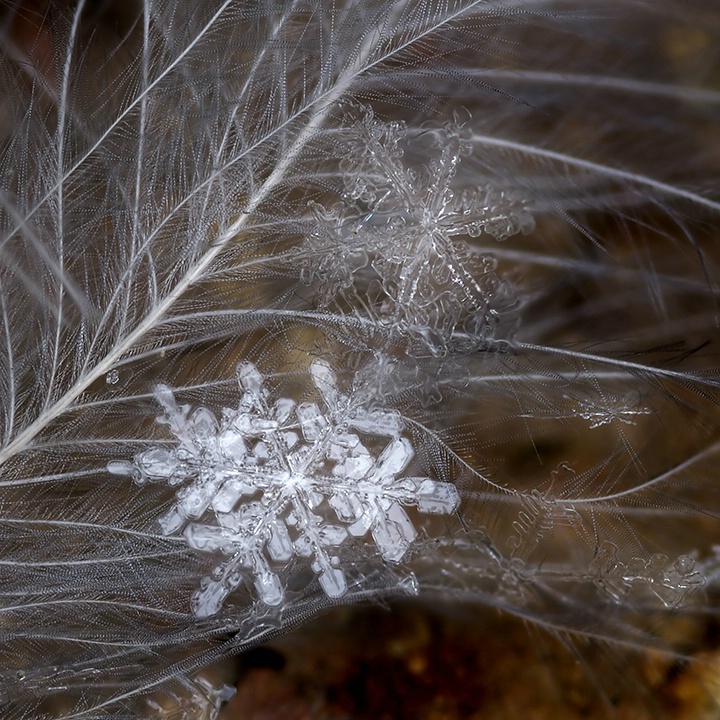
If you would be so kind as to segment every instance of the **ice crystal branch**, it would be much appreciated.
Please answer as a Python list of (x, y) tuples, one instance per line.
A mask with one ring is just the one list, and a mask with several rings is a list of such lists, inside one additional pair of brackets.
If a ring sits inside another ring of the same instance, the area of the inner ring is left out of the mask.
[(582, 519), (576, 508), (554, 495), (553, 489), (561, 474), (574, 475), (574, 471), (564, 462), (552, 474), (549, 486), (544, 490), (534, 489), (527, 493), (515, 492), (521, 507), (512, 523), (512, 532), (508, 538), (507, 543), (511, 559), (526, 560), (548, 535), (571, 527), (575, 535), (582, 536)]

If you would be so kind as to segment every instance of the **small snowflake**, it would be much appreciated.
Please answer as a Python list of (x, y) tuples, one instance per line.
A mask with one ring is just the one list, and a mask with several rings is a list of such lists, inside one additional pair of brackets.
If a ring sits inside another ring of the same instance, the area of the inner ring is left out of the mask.
[[(173, 446), (150, 448), (136, 455), (133, 462), (111, 462), (107, 469), (116, 474), (131, 475), (138, 484), (160, 480), (179, 487), (174, 504), (158, 521), (164, 535), (182, 532), (189, 546), (201, 552), (220, 553), (226, 557), (204, 581), (193, 599), (193, 611), (201, 617), (217, 613), (226, 597), (243, 581), (245, 571), (252, 575), (258, 596), (268, 605), (280, 605), (285, 594), (276, 567), (286, 565), (294, 558), (307, 558), (328, 597), (341, 597), (348, 589), (337, 548), (350, 536), (363, 537), (369, 532), (384, 561), (400, 562), (418, 533), (404, 508), (412, 505), (421, 513), (448, 514), (455, 510), (460, 500), (454, 485), (424, 477), (402, 476), (414, 454), (410, 441), (402, 436), (403, 422), (398, 412), (366, 407), (339, 392), (334, 374), (327, 362), (317, 359), (310, 365), (310, 375), (324, 406), (282, 398), (272, 402), (255, 365), (241, 362), (236, 371), (242, 395), (237, 409), (224, 409), (220, 423), (209, 409), (177, 404), (171, 389), (161, 384), (154, 393), (165, 413), (157, 421), (167, 425), (177, 441)], [(360, 435), (390, 438), (378, 457), (373, 456)]]
[(618, 603), (635, 588), (644, 588), (648, 590), (668, 608), (678, 608), (683, 606), (691, 594), (706, 584), (706, 577), (697, 569), (695, 559), (688, 555), (681, 555), (673, 559), (661, 553), (654, 554), (648, 559), (635, 557), (626, 563), (618, 559), (618, 547), (613, 543), (606, 540), (597, 549), (589, 567), (591, 578), (596, 585)]
[(520, 558), (525, 561), (529, 558), (534, 550), (540, 546), (543, 539), (554, 535), (558, 528), (571, 528), (578, 534), (582, 533), (582, 519), (579, 513), (571, 504), (564, 502), (558, 491), (567, 480), (575, 477), (575, 472), (567, 463), (563, 462), (551, 473), (549, 484), (545, 490), (535, 488), (528, 492), (511, 491), (519, 502), (520, 508), (511, 525), (513, 531), (507, 541), (511, 559)]
[[(350, 105), (346, 113), (346, 156), (341, 163), (345, 186), (344, 201), (327, 208), (311, 202), (318, 229), (308, 237), (300, 253), (304, 279), (318, 289), (320, 303), (327, 306), (339, 297), (353, 303), (364, 291), (378, 321), (425, 338), (431, 346), (442, 347), (456, 329), (478, 334), (485, 332), (502, 293), (494, 258), (475, 255), (458, 236), (478, 237), (483, 231), (499, 240), (533, 230), (534, 220), (522, 198), (488, 184), (454, 190), (455, 177), (462, 159), (472, 153), (467, 117), (456, 111), (452, 121), (438, 128), (428, 128), (419, 136), (407, 142), (405, 125), (400, 122), (383, 123), (375, 117), (370, 107)], [(430, 158), (426, 164), (418, 168), (403, 162), (406, 148)], [(416, 144), (426, 144), (431, 137), (431, 147), (415, 148)]]

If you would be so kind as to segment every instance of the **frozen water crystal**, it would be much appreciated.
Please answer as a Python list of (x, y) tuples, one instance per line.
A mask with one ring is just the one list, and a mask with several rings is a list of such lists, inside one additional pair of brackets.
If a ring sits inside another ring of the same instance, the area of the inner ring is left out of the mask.
[(673, 560), (660, 553), (654, 554), (647, 559), (635, 557), (626, 563), (618, 559), (618, 547), (610, 541), (604, 541), (597, 549), (590, 567), (590, 575), (597, 586), (608, 594), (617, 604), (637, 587), (648, 589), (666, 608), (677, 608), (683, 606), (691, 594), (706, 584), (705, 576), (696, 570), (695, 560), (687, 555), (681, 555)]
[[(489, 185), (457, 189), (457, 173), (464, 157), (473, 153), (467, 112), (455, 111), (453, 120), (440, 127), (427, 127), (416, 137), (407, 137), (404, 123), (384, 123), (375, 116), (371, 107), (349, 103), (347, 107), (346, 143), (347, 153), (341, 164), (345, 184), (344, 201), (327, 208), (313, 202), (309, 206), (318, 224), (299, 252), (304, 279), (317, 290), (320, 305), (328, 305), (340, 297), (352, 303), (359, 293), (367, 292), (378, 321), (425, 339), (431, 351), (441, 353), (455, 331), (485, 334), (494, 316), (491, 307), (502, 300), (492, 258), (475, 255), (460, 237), (476, 237), (484, 232), (499, 240), (532, 231), (535, 222), (525, 199), (514, 192)], [(414, 149), (429, 160), (421, 168), (404, 161), (405, 148)], [(319, 377), (314, 380), (323, 395), (325, 380)], [(365, 288), (369, 276), (375, 279)]]
[[(399, 413), (363, 403), (339, 390), (334, 372), (325, 360), (315, 359), (308, 369), (320, 401), (298, 403), (288, 398), (271, 399), (261, 374), (253, 364), (243, 361), (236, 370), (241, 396), (236, 409), (225, 408), (220, 422), (209, 409), (178, 405), (171, 390), (162, 384), (154, 392), (165, 413), (157, 421), (168, 426), (176, 441), (160, 447), (151, 447), (135, 455), (134, 462), (116, 461), (107, 464), (110, 473), (130, 476), (139, 484), (162, 481), (171, 486), (179, 485), (174, 504), (157, 520), (164, 535), (181, 533), (189, 546), (199, 552), (224, 556), (210, 577), (204, 578), (190, 605), (199, 617), (216, 614), (228, 595), (249, 577), (259, 598), (267, 605), (280, 605), (285, 597), (280, 573), (293, 558), (306, 558), (327, 596), (340, 598), (348, 589), (339, 549), (350, 535), (361, 539), (369, 533), (384, 561), (399, 563), (418, 534), (405, 508), (413, 506), (421, 513), (450, 514), (459, 506), (459, 495), (454, 485), (429, 478), (402, 476), (415, 454), (410, 441), (402, 436), (403, 424)], [(363, 437), (390, 438), (377, 458)]]

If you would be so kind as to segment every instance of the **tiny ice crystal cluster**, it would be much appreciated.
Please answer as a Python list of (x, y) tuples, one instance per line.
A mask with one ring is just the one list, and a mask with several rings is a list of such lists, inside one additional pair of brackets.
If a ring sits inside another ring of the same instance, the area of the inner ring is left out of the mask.
[[(237, 375), (242, 395), (237, 409), (224, 409), (221, 422), (204, 406), (190, 412), (190, 405), (178, 405), (169, 387), (161, 385), (154, 392), (165, 413), (157, 421), (168, 425), (177, 442), (172, 448), (153, 447), (137, 454), (133, 462), (112, 461), (107, 468), (113, 473), (132, 476), (138, 484), (159, 480), (180, 488), (174, 505), (158, 520), (164, 536), (182, 532), (189, 546), (204, 553), (220, 552), (226, 558), (193, 596), (193, 610), (199, 617), (217, 613), (226, 597), (243, 582), (244, 570), (252, 575), (259, 598), (269, 606), (280, 605), (285, 593), (275, 568), (297, 558), (312, 558), (311, 566), (327, 596), (335, 598), (347, 592), (347, 581), (336, 550), (349, 536), (362, 537), (369, 531), (384, 561), (400, 562), (418, 533), (404, 508), (413, 505), (421, 513), (448, 514), (458, 508), (459, 495), (453, 484), (428, 478), (401, 476), (414, 454), (410, 441), (402, 436), (403, 422), (398, 412), (366, 408), (339, 392), (333, 371), (325, 360), (315, 359), (310, 366), (310, 375), (324, 405), (281, 398), (272, 403), (258, 368), (246, 361), (237, 366)], [(361, 435), (390, 438), (377, 458), (361, 440)]]

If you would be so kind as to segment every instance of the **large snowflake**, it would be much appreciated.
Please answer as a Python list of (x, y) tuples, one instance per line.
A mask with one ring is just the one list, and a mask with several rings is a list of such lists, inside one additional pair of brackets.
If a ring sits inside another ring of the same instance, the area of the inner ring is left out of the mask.
[[(348, 589), (337, 548), (350, 536), (361, 538), (369, 532), (383, 559), (395, 563), (402, 559), (417, 533), (404, 507), (413, 506), (422, 513), (449, 514), (457, 507), (460, 498), (454, 485), (424, 477), (402, 476), (414, 453), (410, 441), (402, 436), (403, 422), (398, 412), (365, 407), (339, 391), (334, 373), (326, 361), (317, 358), (310, 366), (310, 375), (323, 403), (309, 402), (298, 404), (288, 397), (272, 401), (257, 367), (247, 362), (238, 365), (237, 376), (242, 395), (237, 409), (224, 409), (220, 422), (209, 409), (178, 405), (170, 388), (161, 384), (154, 392), (165, 413), (157, 421), (168, 425), (177, 442), (171, 447), (153, 447), (136, 455), (133, 462), (112, 462), (108, 467), (112, 473), (130, 475), (139, 483), (162, 481), (179, 488), (174, 505), (158, 520), (164, 535), (182, 533), (190, 547), (202, 552), (222, 554), (225, 558), (193, 596), (193, 611), (201, 617), (217, 613), (226, 597), (250, 574), (260, 598), (268, 605), (279, 605), (285, 596), (278, 570), (295, 558), (308, 558), (326, 595), (340, 598)], [(375, 458), (360, 436), (388, 437), (390, 441)]]

